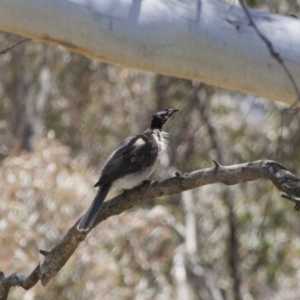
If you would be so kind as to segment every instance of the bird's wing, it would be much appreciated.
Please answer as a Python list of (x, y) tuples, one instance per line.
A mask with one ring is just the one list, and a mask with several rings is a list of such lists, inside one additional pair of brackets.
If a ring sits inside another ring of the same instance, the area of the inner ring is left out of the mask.
[(112, 154), (107, 161), (102, 170), (101, 175), (99, 181), (95, 185), (95, 187), (105, 184), (110, 183), (126, 175), (138, 172), (141, 168), (145, 167), (150, 166), (155, 163), (158, 155), (158, 147), (157, 143), (151, 134), (142, 134), (140, 135), (132, 136), (124, 140)]

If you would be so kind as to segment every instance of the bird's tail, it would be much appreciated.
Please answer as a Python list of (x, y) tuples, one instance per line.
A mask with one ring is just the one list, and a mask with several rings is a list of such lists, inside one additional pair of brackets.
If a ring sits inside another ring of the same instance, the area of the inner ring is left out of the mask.
[(100, 208), (108, 193), (111, 186), (111, 182), (107, 184), (102, 185), (104, 186), (100, 186), (97, 194), (90, 207), (86, 213), (80, 220), (77, 226), (77, 230), (80, 231), (88, 231), (92, 226), (96, 218), (98, 212)]

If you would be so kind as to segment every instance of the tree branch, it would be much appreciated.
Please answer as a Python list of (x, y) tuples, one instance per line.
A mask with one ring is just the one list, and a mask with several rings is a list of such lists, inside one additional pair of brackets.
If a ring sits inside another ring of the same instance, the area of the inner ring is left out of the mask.
[(28, 38), (24, 38), (16, 42), (4, 49), (0, 51), (0, 55), (2, 55), (6, 53), (15, 47), (25, 42), (30, 41), (30, 39)]
[[(183, 191), (202, 186), (215, 183), (222, 183), (228, 185), (234, 185), (239, 183), (262, 179), (270, 180), (276, 187), (280, 191), (284, 192), (285, 196), (290, 200), (296, 203), (295, 210), (299, 211), (298, 199), (300, 198), (300, 179), (287, 170), (284, 166), (274, 161), (263, 160), (229, 166), (218, 165), (217, 167), (204, 169), (188, 173), (182, 175), (178, 174), (172, 177), (162, 181), (149, 183), (126, 191), (122, 194), (104, 203), (95, 222), (94, 227), (108, 218), (112, 216), (117, 215), (149, 198), (175, 194)], [(87, 237), (88, 232), (80, 232), (76, 230), (77, 221), (74, 225), (56, 246), (50, 252), (42, 251), (45, 256), (44, 261), (39, 264), (28, 277), (20, 273), (15, 273), (7, 277), (4, 276), (3, 272), (0, 272), (0, 300), (7, 299), (10, 288), (14, 286), (20, 286), (28, 290), (40, 280), (44, 286), (55, 276), (68, 260), (83, 240)]]

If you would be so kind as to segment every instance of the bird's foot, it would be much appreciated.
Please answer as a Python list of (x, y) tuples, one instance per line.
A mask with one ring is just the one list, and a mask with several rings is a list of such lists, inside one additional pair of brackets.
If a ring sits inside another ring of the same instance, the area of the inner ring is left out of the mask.
[(136, 186), (140, 191), (143, 187), (146, 187), (150, 185), (150, 184), (154, 182), (155, 181), (149, 180), (143, 180), (141, 183)]
[(123, 189), (123, 191), (122, 195), (124, 199), (128, 199), (127, 198), (126, 196), (129, 190), (130, 189)]
[(188, 174), (189, 173), (181, 173), (178, 171), (175, 172), (175, 177), (180, 179), (184, 179)]
[(131, 189), (138, 188), (140, 190), (144, 187), (148, 186), (155, 181), (149, 180), (143, 180), (142, 182), (130, 189), (123, 189), (123, 196), (126, 200), (126, 195)]
[(153, 182), (155, 181), (149, 180), (143, 180), (140, 185), (149, 185)]
[(183, 176), (182, 173), (181, 174), (178, 170), (176, 173), (175, 171), (175, 175), (177, 178), (181, 178)]

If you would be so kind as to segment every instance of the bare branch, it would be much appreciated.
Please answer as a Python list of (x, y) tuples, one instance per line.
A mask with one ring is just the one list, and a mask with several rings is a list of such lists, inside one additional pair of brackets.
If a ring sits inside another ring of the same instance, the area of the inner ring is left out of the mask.
[[(134, 206), (140, 204), (145, 200), (150, 198), (179, 193), (194, 188), (215, 183), (222, 183), (228, 185), (234, 185), (239, 183), (262, 179), (270, 180), (276, 187), (280, 191), (284, 192), (286, 196), (293, 197), (294, 200), (300, 198), (300, 179), (290, 172), (280, 164), (274, 161), (265, 160), (261, 160), (242, 164), (229, 166), (221, 166), (199, 170), (179, 176), (175, 176), (159, 182), (154, 182), (134, 188), (104, 203), (95, 222), (94, 227), (108, 218), (112, 216), (120, 214)], [(56, 246), (48, 252), (43, 251), (46, 255), (43, 262), (38, 265), (28, 277), (19, 273), (15, 273), (5, 278), (3, 272), (0, 272), (0, 300), (7, 299), (10, 288), (14, 286), (20, 286), (28, 290), (40, 280), (44, 286), (54, 277), (65, 264), (83, 240), (87, 237), (88, 232), (80, 232), (76, 230), (77, 221), (74, 225)]]
[(1, 270), (0, 273), (0, 300), (8, 299), (7, 298), (11, 287), (16, 286), (20, 286), (24, 288), (25, 290), (29, 290), (31, 288), (39, 281), (40, 277), (40, 264), (37, 265), (37, 266), (30, 275), (26, 276), (21, 273), (14, 273), (9, 276), (5, 278), (4, 274)]
[(2, 55), (6, 53), (10, 50), (19, 45), (25, 42), (30, 41), (30, 39), (28, 38), (24, 38), (14, 43), (8, 47), (0, 51), (0, 55)]
[(295, 203), (294, 210), (298, 211), (299, 213), (300, 209), (300, 198), (298, 197), (297, 197), (290, 195), (283, 194), (280, 196), (291, 201)]

